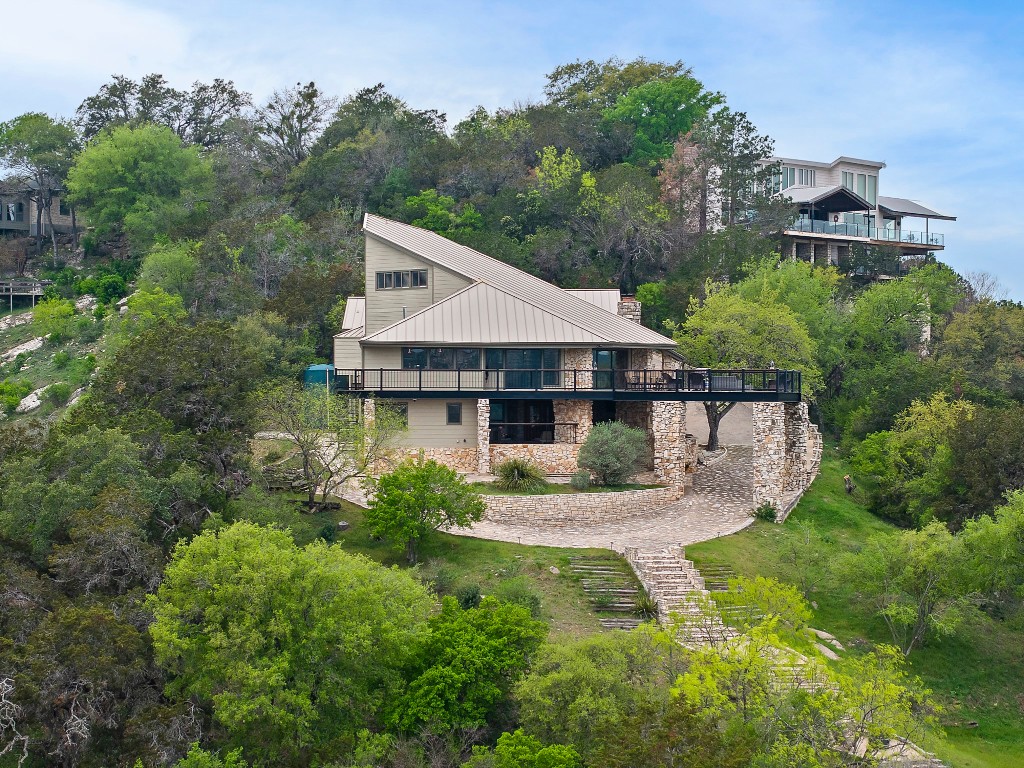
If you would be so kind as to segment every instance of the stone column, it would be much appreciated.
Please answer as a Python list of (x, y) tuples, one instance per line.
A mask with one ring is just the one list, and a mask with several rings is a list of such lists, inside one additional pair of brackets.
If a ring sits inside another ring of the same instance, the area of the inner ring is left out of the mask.
[(683, 487), (685, 483), (686, 463), (686, 410), (684, 402), (672, 401), (654, 401), (651, 405), (651, 430), (653, 437), (654, 467), (657, 480), (673, 486)]
[(490, 399), (478, 399), (477, 404), (477, 473), (485, 475), (490, 474)]
[(563, 349), (562, 366), (564, 370), (564, 388), (572, 390), (575, 385), (579, 389), (591, 389), (593, 384), (592, 372), (593, 368), (593, 351), (589, 348), (584, 349)]
[(781, 510), (786, 468), (786, 423), (784, 404), (772, 402), (754, 402), (752, 408), (753, 436), (752, 462), (753, 466), (753, 503), (755, 508), (767, 503), (773, 505), (777, 510)]
[(375, 422), (376, 402), (373, 397), (368, 397), (363, 400), (363, 413), (364, 425), (368, 428), (372, 426)]
[(806, 489), (815, 472), (809, 470), (809, 444), (812, 428), (808, 416), (807, 403), (753, 403), (753, 439), (754, 507), (770, 502), (782, 514), (785, 497), (790, 498)]
[[(577, 424), (576, 433), (576, 442), (581, 444), (585, 441), (593, 425), (593, 408), (592, 401), (575, 399), (571, 400), (552, 400), (554, 419), (555, 423), (573, 423)], [(555, 442), (568, 442), (568, 434), (559, 435), (556, 428)], [(558, 440), (559, 436), (565, 439)]]

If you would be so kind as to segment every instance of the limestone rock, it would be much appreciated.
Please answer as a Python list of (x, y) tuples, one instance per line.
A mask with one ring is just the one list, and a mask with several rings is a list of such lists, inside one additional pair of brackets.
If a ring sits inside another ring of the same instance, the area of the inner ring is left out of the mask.
[(26, 413), (36, 409), (41, 405), (41, 396), (47, 387), (43, 387), (36, 390), (23, 398), (15, 410), (15, 413)]
[(0, 355), (0, 362), (6, 363), (12, 360), (22, 353), (32, 352), (38, 350), (44, 343), (45, 337), (37, 337), (12, 348)]

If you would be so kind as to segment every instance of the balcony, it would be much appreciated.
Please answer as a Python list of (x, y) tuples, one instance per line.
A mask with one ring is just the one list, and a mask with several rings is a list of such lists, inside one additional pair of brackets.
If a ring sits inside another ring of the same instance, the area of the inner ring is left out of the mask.
[(801, 375), (799, 371), (773, 369), (666, 369), (604, 370), (582, 369), (466, 369), (462, 370), (396, 369), (339, 369), (335, 379), (337, 390), (362, 395), (376, 395), (397, 398), (448, 398), (461, 397), (503, 399), (526, 399), (537, 398), (607, 400), (776, 401), (795, 402), (800, 401)]
[(944, 235), (939, 233), (879, 228), (868, 224), (834, 223), (818, 220), (800, 219), (786, 227), (786, 232), (798, 232), (841, 236), (873, 241), (940, 248), (944, 248)]

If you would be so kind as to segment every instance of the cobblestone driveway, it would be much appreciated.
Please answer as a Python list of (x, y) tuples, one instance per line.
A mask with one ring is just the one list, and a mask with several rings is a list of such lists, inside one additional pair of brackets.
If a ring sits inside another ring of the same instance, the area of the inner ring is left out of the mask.
[(709, 467), (702, 468), (695, 474), (692, 490), (683, 498), (669, 505), (651, 509), (649, 517), (637, 518), (619, 522), (558, 525), (538, 523), (518, 525), (485, 521), (466, 529), (451, 529), (451, 533), (487, 539), (559, 547), (590, 547), (609, 548), (621, 553), (627, 545), (647, 550), (676, 545), (687, 545), (736, 532), (752, 523), (752, 450), (750, 446), (730, 446), (725, 457)]

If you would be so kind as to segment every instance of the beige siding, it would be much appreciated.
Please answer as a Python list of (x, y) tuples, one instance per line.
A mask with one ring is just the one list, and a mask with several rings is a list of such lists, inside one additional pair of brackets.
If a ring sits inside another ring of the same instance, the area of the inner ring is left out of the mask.
[(362, 358), (362, 351), (359, 344), (359, 339), (355, 338), (334, 338), (334, 362), (335, 368), (342, 369), (354, 369), (363, 367)]
[[(403, 402), (408, 403), (409, 429), (402, 437), (400, 444), (407, 447), (438, 448), (475, 448), (477, 441), (477, 401), (472, 399), (453, 400), (433, 399), (417, 399)], [(462, 425), (447, 425), (447, 402), (458, 402), (462, 404)]]
[(401, 362), (401, 347), (371, 347), (367, 346), (363, 351), (364, 368), (369, 368), (399, 369), (402, 367)]
[[(403, 306), (407, 317), (467, 287), (471, 281), (466, 278), (417, 258), (368, 235), (366, 241), (366, 334), (369, 335), (403, 318)], [(407, 270), (425, 268), (428, 272), (428, 288), (419, 288), (376, 290), (376, 271)]]

